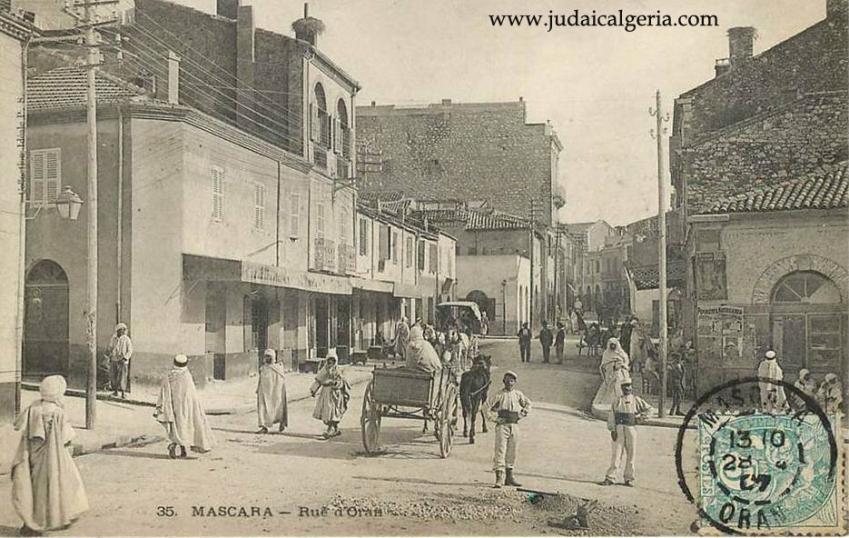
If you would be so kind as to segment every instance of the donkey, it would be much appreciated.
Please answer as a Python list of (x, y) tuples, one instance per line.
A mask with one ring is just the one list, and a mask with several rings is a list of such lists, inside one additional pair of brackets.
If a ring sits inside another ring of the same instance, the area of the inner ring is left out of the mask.
[[(469, 437), (469, 444), (475, 444), (476, 416), (480, 410), (482, 420), (482, 433), (487, 433), (487, 429), (485, 412), (482, 406), (487, 399), (487, 395), (491, 380), (490, 374), (491, 364), (491, 355), (481, 355), (475, 358), (472, 369), (462, 374), (460, 385), (460, 394), (464, 423), (463, 433), (464, 437)], [(471, 427), (469, 430), (467, 421), (470, 417)]]

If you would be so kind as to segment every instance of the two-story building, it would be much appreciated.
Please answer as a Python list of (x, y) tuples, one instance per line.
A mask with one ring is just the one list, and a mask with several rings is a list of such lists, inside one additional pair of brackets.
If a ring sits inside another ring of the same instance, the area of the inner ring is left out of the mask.
[[(156, 0), (137, 2), (133, 21), (125, 32), (134, 36), (130, 62), (119, 70), (98, 72), (98, 321), (97, 344), (105, 348), (116, 321), (128, 323), (135, 347), (131, 376), (139, 381), (158, 377), (160, 369), (176, 351), (189, 355), (200, 380), (240, 376), (255, 370), (257, 353), (267, 347), (279, 350), (284, 360), (322, 356), (333, 346), (343, 358), (354, 344), (351, 323), (352, 276), (356, 274), (356, 197), (349, 178), (353, 172), (353, 98), (360, 86), (316, 49), (316, 33), (305, 22), (294, 39), (253, 28), (252, 7), (220, 1), (217, 16)], [(79, 68), (63, 67), (39, 72), (40, 61), (33, 61), (36, 73), (29, 81), (29, 190), (31, 202), (44, 208), (40, 218), (28, 223), (24, 373), (34, 375), (61, 372), (77, 382), (84, 371), (86, 216), (69, 225), (59, 220), (53, 208), (57, 194), (67, 187), (78, 193), (86, 193), (85, 75)], [(286, 63), (288, 83), (303, 90), (278, 103), (277, 113), (262, 101), (263, 76), (249, 77), (272, 62)], [(238, 40), (232, 62), (216, 62), (213, 54), (201, 47), (223, 47)], [(240, 92), (219, 94), (211, 75), (239, 82)], [(191, 38), (193, 34), (217, 37), (200, 42)]]

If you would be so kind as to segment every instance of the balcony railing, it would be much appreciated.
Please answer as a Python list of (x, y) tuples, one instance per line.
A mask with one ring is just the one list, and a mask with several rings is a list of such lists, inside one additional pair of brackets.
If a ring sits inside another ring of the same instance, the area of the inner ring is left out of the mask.
[(314, 259), (314, 269), (319, 270), (332, 271), (334, 268), (335, 243), (331, 240), (323, 238), (315, 238)]
[(339, 273), (350, 274), (356, 274), (356, 251), (353, 246), (349, 245), (340, 244), (338, 248), (338, 259), (337, 270)]

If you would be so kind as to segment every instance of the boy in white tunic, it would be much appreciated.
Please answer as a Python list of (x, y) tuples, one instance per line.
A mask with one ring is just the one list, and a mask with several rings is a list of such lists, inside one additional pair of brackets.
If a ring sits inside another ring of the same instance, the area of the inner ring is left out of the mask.
[(641, 398), (634, 395), (632, 391), (632, 385), (630, 381), (621, 384), (622, 395), (615, 399), (608, 417), (608, 428), (611, 432), (612, 446), (612, 455), (611, 464), (601, 485), (613, 485), (618, 475), (623, 452), (626, 456), (624, 472), (624, 484), (632, 487), (635, 477), (636, 425), (638, 419), (646, 415), (652, 407)]
[(503, 377), (504, 389), (497, 393), (488, 407), (491, 413), (497, 413), (495, 439), (494, 466), (496, 477), (495, 488), (500, 488), (504, 485), (515, 486), (521, 486), (515, 480), (513, 473), (515, 463), (519, 432), (518, 423), (519, 419), (527, 416), (530, 410), (531, 402), (522, 392), (514, 388), (517, 381), (517, 375), (511, 371), (507, 371)]

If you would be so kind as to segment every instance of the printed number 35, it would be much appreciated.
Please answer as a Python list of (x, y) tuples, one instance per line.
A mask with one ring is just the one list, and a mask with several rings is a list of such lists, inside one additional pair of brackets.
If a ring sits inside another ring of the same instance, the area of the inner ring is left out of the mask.
[(173, 506), (156, 506), (156, 513), (157, 517), (172, 517), (176, 515), (176, 513)]

